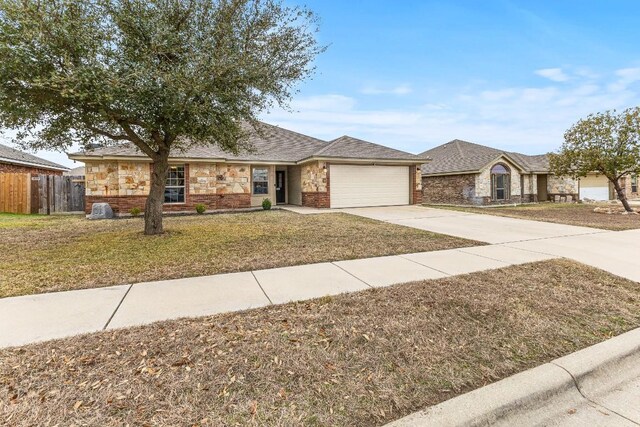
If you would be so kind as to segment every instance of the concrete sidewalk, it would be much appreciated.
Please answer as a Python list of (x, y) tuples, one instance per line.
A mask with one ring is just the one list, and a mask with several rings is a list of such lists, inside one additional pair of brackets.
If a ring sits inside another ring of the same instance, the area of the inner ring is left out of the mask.
[(140, 325), (162, 320), (209, 315), (313, 298), (414, 281), (438, 278), (554, 258), (558, 256), (495, 245), (401, 255), (304, 265), (264, 270), (199, 277), (45, 294), (0, 299), (0, 347), (18, 346), (30, 343), (108, 329)]
[(387, 427), (414, 427), (423, 426), (454, 427), (490, 425), (503, 426), (640, 426), (640, 328), (626, 333), (543, 365), (475, 390), (390, 423)]

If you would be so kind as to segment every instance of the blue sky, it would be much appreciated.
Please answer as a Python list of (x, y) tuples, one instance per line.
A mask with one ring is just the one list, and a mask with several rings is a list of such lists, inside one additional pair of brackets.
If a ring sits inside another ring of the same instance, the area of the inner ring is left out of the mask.
[[(305, 4), (319, 15), (321, 22), (319, 40), (330, 47), (316, 60), (317, 72), (313, 79), (302, 84), (292, 103), (294, 114), (277, 109), (263, 116), (266, 121), (321, 138), (330, 139), (346, 134), (416, 153), (456, 138), (527, 153), (541, 153), (556, 150), (563, 141), (563, 132), (579, 118), (593, 112), (640, 105), (640, 53), (638, 49), (640, 2), (620, 0), (610, 1), (581, 0), (527, 1), (488, 0), (479, 1), (347, 0), (284, 0), (288, 4)], [(44, 157), (67, 164), (64, 154), (40, 153)]]

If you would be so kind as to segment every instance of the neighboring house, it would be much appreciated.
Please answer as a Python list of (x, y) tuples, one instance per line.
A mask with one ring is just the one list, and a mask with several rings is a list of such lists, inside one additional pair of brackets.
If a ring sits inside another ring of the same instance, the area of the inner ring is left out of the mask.
[(526, 155), (518, 153), (506, 152), (489, 147), (460, 140), (454, 140), (419, 154), (423, 157), (428, 157), (432, 160), (422, 166), (423, 198), (425, 203), (471, 205), (481, 205), (521, 203), (555, 200), (557, 196), (564, 200), (577, 200), (579, 196), (579, 183), (577, 179), (556, 176), (549, 173), (549, 161), (546, 155)]
[[(604, 175), (593, 173), (580, 179), (580, 195), (581, 199), (600, 200), (614, 200), (618, 198), (613, 185)], [(620, 179), (620, 184), (625, 192), (627, 199), (636, 199), (640, 198), (638, 190), (638, 179), (637, 175), (628, 175)]]
[(15, 149), (4, 145), (0, 144), (0, 173), (28, 173), (35, 174), (58, 175), (62, 175), (68, 168), (50, 161), (41, 158)]
[(622, 178), (621, 181), (622, 188), (624, 188), (627, 199), (640, 199), (640, 194), (638, 188), (638, 176), (634, 174), (634, 175), (627, 176)]
[(69, 176), (84, 176), (85, 174), (85, 167), (83, 166), (80, 166), (73, 168), (65, 172), (64, 171), (64, 175)]
[[(425, 161), (423, 157), (346, 136), (328, 142), (278, 127), (265, 124), (260, 135), (254, 133), (249, 139), (254, 149), (235, 154), (223, 151), (215, 146), (194, 146), (183, 151), (173, 153), (167, 184), (164, 210), (169, 211), (193, 211), (196, 204), (203, 203), (209, 209), (244, 208), (259, 206), (266, 197), (274, 204), (287, 204), (326, 208), (418, 204), (422, 202), (421, 165)], [(88, 213), (93, 203), (108, 202), (117, 214), (126, 214), (134, 207), (143, 208), (149, 191), (151, 160), (130, 144), (99, 148), (69, 155), (71, 159), (85, 162), (86, 192), (86, 209)]]

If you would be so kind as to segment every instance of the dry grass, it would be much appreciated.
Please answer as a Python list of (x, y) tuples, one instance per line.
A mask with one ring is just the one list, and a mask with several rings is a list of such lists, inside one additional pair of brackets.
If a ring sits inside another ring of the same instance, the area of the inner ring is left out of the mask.
[(166, 235), (152, 237), (142, 236), (142, 218), (111, 221), (90, 221), (78, 216), (46, 216), (0, 215), (0, 297), (194, 276), (330, 261), (445, 249), (482, 244), (477, 242), (343, 214), (301, 215), (283, 211), (249, 213), (165, 218)]
[(538, 204), (529, 204), (514, 206), (490, 207), (486, 208), (476, 207), (446, 206), (431, 206), (452, 210), (524, 219), (541, 221), (619, 231), (640, 228), (640, 215), (612, 215), (594, 212), (593, 209), (597, 206), (611, 206), (606, 204), (593, 204), (543, 203)]
[(334, 297), (203, 318), (164, 322), (149, 326), (101, 333), (0, 351), (0, 419), (11, 425), (189, 425), (197, 426), (240, 425), (270, 426), (323, 425), (356, 426), (380, 425), (414, 411), (622, 333), (640, 324), (640, 291), (637, 284), (563, 259), (449, 278), (376, 289)]

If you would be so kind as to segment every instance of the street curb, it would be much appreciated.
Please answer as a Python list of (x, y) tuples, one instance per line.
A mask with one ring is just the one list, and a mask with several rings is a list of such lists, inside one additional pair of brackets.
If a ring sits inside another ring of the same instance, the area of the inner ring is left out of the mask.
[[(581, 389), (597, 380), (599, 390), (613, 389), (623, 381), (625, 376), (629, 376), (629, 371), (620, 367), (640, 367), (640, 327), (603, 342), (483, 387), (412, 414), (388, 424), (387, 427), (443, 426), (449, 427), (464, 426), (483, 426), (495, 424), (510, 425), (509, 419), (522, 421), (530, 414), (534, 424), (542, 408), (547, 408), (545, 412), (561, 406), (558, 402), (575, 404), (580, 401), (589, 401), (591, 396), (585, 396)], [(635, 369), (640, 373), (640, 368)]]
[(640, 359), (640, 327), (582, 350), (554, 360), (551, 363), (561, 367), (571, 374), (579, 387), (583, 384), (591, 382), (596, 377), (603, 377), (607, 382), (616, 379), (614, 374), (629, 373), (619, 369), (620, 365), (640, 366)]

